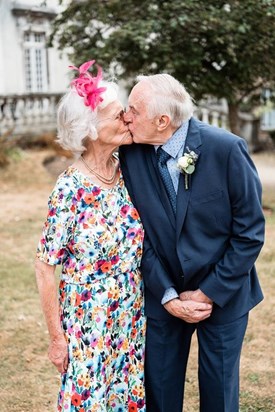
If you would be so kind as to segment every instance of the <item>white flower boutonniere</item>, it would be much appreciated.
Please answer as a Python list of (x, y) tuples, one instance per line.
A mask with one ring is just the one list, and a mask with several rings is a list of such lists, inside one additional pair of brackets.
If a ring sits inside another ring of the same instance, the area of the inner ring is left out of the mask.
[(189, 186), (189, 175), (191, 175), (195, 170), (195, 165), (198, 158), (198, 155), (193, 151), (192, 151), (187, 147), (186, 149), (187, 151), (183, 156), (178, 159), (177, 166), (180, 170), (185, 176), (185, 190), (188, 190)]

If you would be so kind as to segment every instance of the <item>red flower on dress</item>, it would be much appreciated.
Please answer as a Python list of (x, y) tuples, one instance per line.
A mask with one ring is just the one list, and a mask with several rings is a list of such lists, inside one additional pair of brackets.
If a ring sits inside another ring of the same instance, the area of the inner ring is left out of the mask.
[(77, 393), (74, 393), (72, 396), (71, 401), (74, 406), (80, 406), (81, 404), (81, 395)]
[(75, 299), (75, 304), (73, 305), (78, 306), (81, 304), (81, 295), (80, 294), (76, 294)]
[(136, 220), (137, 218), (138, 220), (139, 216), (137, 211), (134, 207), (131, 211), (131, 217)]
[(75, 314), (75, 316), (79, 319), (81, 319), (83, 316), (83, 309), (81, 308), (79, 308)]
[(111, 262), (106, 262), (102, 264), (100, 268), (103, 273), (104, 273), (108, 272), (111, 268)]
[(108, 319), (106, 323), (107, 328), (110, 329), (112, 327), (113, 321), (112, 319)]
[(138, 405), (134, 402), (132, 400), (130, 403), (129, 401), (128, 408), (128, 412), (136, 412), (138, 411), (137, 406)]
[(95, 198), (94, 198), (93, 194), (87, 194), (84, 199), (84, 200), (86, 204), (90, 204), (94, 202)]

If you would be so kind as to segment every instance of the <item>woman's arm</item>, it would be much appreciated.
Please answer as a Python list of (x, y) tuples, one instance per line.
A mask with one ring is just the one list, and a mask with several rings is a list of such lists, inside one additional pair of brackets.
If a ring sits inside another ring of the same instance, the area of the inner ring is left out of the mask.
[(55, 266), (47, 264), (36, 258), (35, 267), (36, 279), (41, 302), (42, 309), (45, 317), (50, 337), (50, 342), (48, 352), (49, 359), (56, 367), (60, 373), (66, 372), (68, 364), (68, 346), (60, 322), (60, 314), (55, 275)]

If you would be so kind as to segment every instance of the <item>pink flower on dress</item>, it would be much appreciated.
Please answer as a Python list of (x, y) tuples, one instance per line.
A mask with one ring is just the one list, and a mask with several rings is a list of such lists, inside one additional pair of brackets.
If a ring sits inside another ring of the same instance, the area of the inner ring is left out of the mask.
[(120, 214), (124, 217), (126, 217), (130, 208), (130, 206), (128, 205), (123, 205), (121, 209), (120, 210)]
[(94, 195), (95, 196), (99, 195), (101, 191), (102, 190), (98, 187), (94, 186), (92, 190), (92, 192)]
[(114, 255), (111, 259), (111, 261), (112, 265), (113, 265), (117, 264), (119, 260), (119, 256), (117, 254), (115, 257)]
[(137, 229), (135, 228), (130, 228), (127, 231), (127, 235), (125, 236), (129, 239), (134, 239), (136, 237), (137, 233)]
[(110, 337), (111, 336), (106, 336), (105, 343), (107, 347), (110, 347), (112, 343), (112, 341)]
[(77, 192), (76, 198), (78, 199), (76, 200), (81, 200), (83, 196), (83, 195), (85, 192), (86, 191), (82, 188), (79, 188)]
[(93, 333), (92, 333), (90, 337), (90, 346), (94, 348), (97, 346), (99, 338)]
[(56, 214), (57, 209), (54, 207), (50, 209), (48, 215), (51, 216), (55, 216)]
[(84, 401), (85, 400), (89, 399), (91, 393), (90, 390), (86, 389), (82, 392), (81, 397)]
[(91, 297), (91, 292), (88, 290), (84, 290), (81, 295), (81, 297), (82, 301), (86, 301), (90, 299)]

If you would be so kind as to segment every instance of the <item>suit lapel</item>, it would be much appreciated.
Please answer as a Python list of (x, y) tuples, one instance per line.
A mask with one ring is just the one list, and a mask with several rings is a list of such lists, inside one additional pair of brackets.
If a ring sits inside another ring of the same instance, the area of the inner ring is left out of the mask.
[[(177, 196), (177, 204), (176, 225), (176, 229), (177, 239), (179, 238), (181, 231), (185, 218), (189, 202), (192, 189), (192, 174), (189, 178), (191, 177), (189, 187), (186, 191), (185, 187), (185, 183), (184, 179), (185, 177), (183, 173), (180, 174)], [(190, 151), (194, 151), (199, 157), (200, 153), (198, 148), (201, 144), (200, 134), (197, 122), (193, 117), (190, 121), (188, 132), (185, 145), (184, 152), (187, 151), (187, 147)], [(199, 160), (198, 156), (197, 163)], [(196, 173), (196, 170), (193, 172)]]
[(160, 176), (158, 172), (156, 157), (154, 146), (148, 146), (147, 154), (146, 157), (151, 178), (152, 178), (154, 186), (158, 193), (161, 202), (168, 217), (173, 228), (174, 230), (175, 228), (175, 224), (176, 222), (173, 210), (165, 188)]

